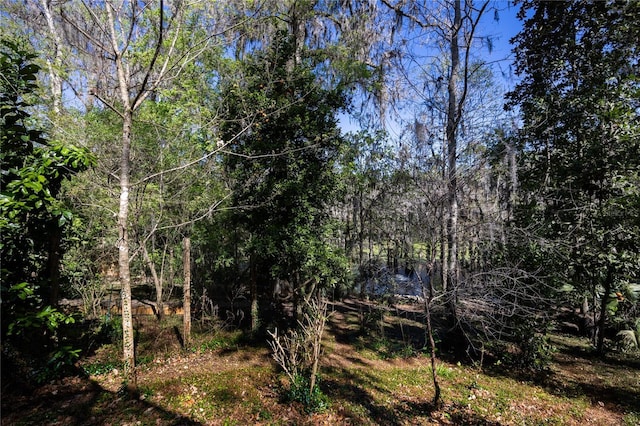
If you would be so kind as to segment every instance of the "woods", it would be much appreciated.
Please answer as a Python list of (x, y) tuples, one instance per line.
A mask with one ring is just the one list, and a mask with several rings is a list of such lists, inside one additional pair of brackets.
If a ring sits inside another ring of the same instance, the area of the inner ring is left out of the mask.
[[(430, 409), (447, 409), (447, 391), (440, 390), (447, 361), (538, 373), (551, 369), (555, 338), (564, 332), (583, 339), (596, 356), (635, 359), (640, 347), (640, 88), (638, 83), (640, 24), (640, 3), (518, 0), (514, 3), (465, 0), (364, 2), (358, 1), (212, 2), (89, 0), (6, 2), (0, 6), (1, 185), (2, 337), (3, 382), (35, 387), (72, 373), (101, 347), (117, 347), (120, 386), (133, 399), (140, 395), (138, 369), (143, 322), (132, 307), (149, 306), (159, 329), (171, 330), (185, 354), (203, 339), (234, 332), (270, 351), (288, 381), (287, 395), (311, 413), (329, 408), (332, 394), (321, 380), (334, 372), (326, 360), (327, 342), (337, 336), (331, 316), (337, 307), (358, 315), (359, 338), (381, 341), (398, 331), (408, 354), (429, 356)], [(497, 37), (486, 28), (516, 10), (520, 32), (512, 39), (513, 59), (492, 57)], [(182, 312), (179, 327), (172, 312)]]

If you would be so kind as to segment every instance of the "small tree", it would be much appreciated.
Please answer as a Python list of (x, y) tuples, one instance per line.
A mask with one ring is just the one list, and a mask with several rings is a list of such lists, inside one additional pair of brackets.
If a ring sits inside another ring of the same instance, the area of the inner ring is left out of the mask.
[(273, 357), (283, 370), (289, 379), (290, 385), (288, 393), (290, 400), (303, 403), (307, 411), (312, 412), (320, 411), (326, 408), (327, 400), (318, 387), (318, 378), (319, 364), (322, 353), (322, 338), (324, 333), (327, 317), (327, 303), (325, 299), (316, 297), (307, 302), (302, 320), (298, 322), (298, 327), (289, 331), (286, 335), (279, 335), (277, 329), (268, 332), (271, 337), (269, 344), (273, 352)]

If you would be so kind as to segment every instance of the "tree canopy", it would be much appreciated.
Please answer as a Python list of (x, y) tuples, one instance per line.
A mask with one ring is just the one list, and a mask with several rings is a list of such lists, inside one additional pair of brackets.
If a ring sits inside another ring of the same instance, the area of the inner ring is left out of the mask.
[(36, 78), (39, 68), (33, 61), (36, 56), (21, 40), (2, 37), (0, 41), (0, 189), (0, 228), (1, 240), (0, 245), (2, 293), (2, 339), (16, 340), (18, 345), (38, 342), (50, 351), (54, 342), (47, 339), (53, 337), (60, 323), (73, 320), (52, 307), (57, 303), (59, 269), (65, 230), (69, 228), (73, 219), (72, 211), (59, 197), (62, 183), (76, 173), (94, 164), (94, 157), (85, 150), (63, 141), (49, 139), (46, 132), (34, 120), (28, 109), (38, 103)]
[(510, 101), (522, 111), (523, 126), (517, 137), (522, 148), (520, 182), (522, 187), (520, 212), (523, 223), (533, 227), (535, 236), (545, 239), (540, 248), (556, 265), (550, 275), (560, 288), (576, 290), (580, 296), (588, 296), (592, 303), (599, 303), (600, 331), (597, 348), (603, 350), (603, 332), (606, 316), (615, 314), (622, 294), (635, 301), (640, 261), (640, 229), (638, 225), (638, 171), (640, 167), (640, 114), (638, 74), (640, 57), (638, 49), (640, 6), (637, 2), (622, 3), (586, 2), (557, 3), (525, 1), (522, 5), (521, 17), (527, 16), (523, 30), (516, 38), (516, 68), (523, 80), (510, 95)]

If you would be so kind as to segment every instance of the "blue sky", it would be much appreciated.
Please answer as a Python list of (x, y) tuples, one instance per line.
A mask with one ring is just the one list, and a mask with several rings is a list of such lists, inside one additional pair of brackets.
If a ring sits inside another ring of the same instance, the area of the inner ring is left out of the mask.
[(495, 8), (498, 9), (498, 22), (494, 18), (493, 13), (489, 14), (484, 21), (480, 31), (493, 37), (496, 41), (494, 53), (491, 55), (497, 57), (501, 54), (508, 54), (511, 48), (509, 41), (522, 28), (522, 22), (515, 17), (520, 7), (513, 6), (510, 1), (495, 1)]
[[(490, 3), (491, 10), (487, 11), (481, 21), (476, 35), (480, 37), (490, 37), (493, 43), (491, 51), (487, 48), (479, 53), (493, 66), (495, 81), (505, 92), (514, 87), (516, 80), (512, 65), (514, 57), (511, 51), (513, 46), (508, 42), (522, 29), (522, 22), (516, 16), (520, 8), (519, 6), (513, 6), (512, 1), (502, 0), (496, 0)], [(345, 114), (340, 114), (340, 124), (344, 131), (355, 131), (359, 130), (359, 125), (353, 121)], [(497, 21), (495, 17), (494, 10), (497, 10)], [(387, 129), (397, 136), (393, 129)]]
[(491, 37), (494, 42), (493, 50), (484, 52), (488, 61), (495, 61), (495, 70), (497, 79), (502, 77), (505, 81), (505, 86), (512, 86), (514, 77), (511, 72), (510, 67), (513, 61), (512, 46), (509, 42), (522, 28), (522, 22), (516, 18), (520, 6), (514, 6), (511, 1), (501, 0), (497, 0), (493, 4), (498, 11), (498, 21), (494, 20), (493, 12), (489, 14), (483, 22), (479, 30), (481, 35), (486, 35)]

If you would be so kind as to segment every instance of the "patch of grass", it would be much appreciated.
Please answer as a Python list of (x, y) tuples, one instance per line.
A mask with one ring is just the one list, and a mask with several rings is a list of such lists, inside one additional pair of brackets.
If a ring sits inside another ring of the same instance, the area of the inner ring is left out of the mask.
[(455, 370), (443, 364), (437, 364), (436, 367), (436, 373), (438, 377), (438, 378), (451, 379), (455, 376)]
[(310, 389), (310, 382), (306, 376), (298, 375), (293, 382), (289, 384), (289, 388), (286, 393), (287, 399), (292, 402), (298, 402), (302, 404), (306, 413), (310, 414), (315, 413), (320, 413), (326, 411), (329, 406), (329, 398), (324, 394), (320, 388), (318, 380), (313, 389)]
[(384, 337), (372, 336), (365, 336), (358, 336), (355, 345), (356, 349), (361, 355), (371, 359), (376, 360), (407, 359), (422, 355), (422, 350), (416, 348), (409, 344)]
[(216, 350), (233, 348), (238, 346), (242, 338), (242, 332), (223, 332), (221, 331), (216, 333), (212, 338), (210, 335), (205, 335), (204, 339), (200, 339), (191, 346), (191, 351), (196, 352), (203, 352)]
[(94, 363), (83, 365), (82, 369), (87, 375), (92, 376), (97, 376), (109, 373), (116, 369), (122, 369), (122, 362), (107, 362), (103, 363), (98, 361), (98, 363)]
[(495, 411), (498, 413), (503, 413), (509, 410), (510, 404), (512, 399), (512, 395), (510, 391), (503, 389), (499, 389), (495, 394), (495, 399), (493, 403)]
[(146, 354), (139, 356), (136, 360), (136, 364), (139, 366), (152, 363), (153, 362), (155, 358), (153, 354)]
[(631, 412), (626, 414), (623, 419), (623, 422), (625, 426), (635, 426), (640, 425), (640, 411), (636, 412)]
[(155, 390), (148, 386), (143, 386), (145, 385), (138, 387), (138, 390), (141, 396), (141, 399), (146, 399), (153, 396), (155, 394)]
[(157, 404), (161, 402), (170, 411), (180, 413), (197, 421), (205, 422), (213, 418), (242, 418), (252, 412), (259, 413), (261, 417), (268, 417), (268, 412), (263, 405), (259, 390), (260, 386), (267, 387), (273, 378), (269, 368), (251, 368), (247, 367), (231, 370), (204, 374), (184, 375), (179, 379), (172, 379), (168, 381), (159, 381), (146, 384), (152, 393), (150, 400)]
[(575, 419), (582, 419), (584, 416), (588, 407), (590, 406), (590, 402), (584, 398), (576, 398), (572, 399), (566, 399), (566, 403), (569, 405), (568, 409), (566, 413), (570, 418)]

